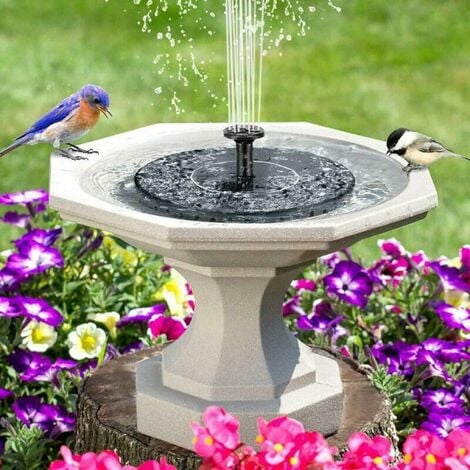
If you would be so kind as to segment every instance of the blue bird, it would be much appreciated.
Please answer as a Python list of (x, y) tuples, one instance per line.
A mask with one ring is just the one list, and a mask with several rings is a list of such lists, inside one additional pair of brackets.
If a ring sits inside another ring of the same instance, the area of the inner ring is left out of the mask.
[[(11, 145), (0, 151), (0, 158), (22, 145), (34, 145), (38, 143), (51, 143), (62, 156), (75, 160), (85, 159), (87, 158), (71, 154), (71, 151), (90, 154), (99, 152), (92, 150), (84, 150), (70, 142), (80, 138), (90, 131), (97, 123), (101, 112), (107, 118), (112, 115), (109, 109), (109, 96), (104, 89), (96, 85), (87, 84), (75, 93), (65, 99), (38, 120), (26, 131), (15, 139)], [(59, 146), (65, 144), (70, 148), (64, 149)]]

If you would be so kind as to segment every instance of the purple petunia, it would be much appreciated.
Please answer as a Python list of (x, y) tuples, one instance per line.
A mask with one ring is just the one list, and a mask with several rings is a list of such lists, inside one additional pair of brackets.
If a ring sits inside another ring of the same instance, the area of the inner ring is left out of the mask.
[(48, 203), (48, 194), (46, 190), (42, 189), (38, 189), (34, 190), (29, 190), (20, 192), (8, 193), (0, 195), (0, 205), (21, 205), (25, 206), (29, 204), (40, 203)]
[(314, 302), (312, 313), (308, 315), (302, 315), (297, 320), (297, 327), (302, 330), (312, 330), (321, 333), (333, 332), (338, 324), (342, 321), (344, 317), (337, 314), (333, 309), (330, 303), (323, 300), (318, 300)]
[(30, 242), (25, 242), (20, 245), (17, 253), (10, 255), (5, 266), (10, 270), (25, 276), (41, 273), (52, 267), (62, 267), (64, 263), (61, 253), (55, 248), (38, 243), (34, 241), (28, 241)]
[(31, 230), (15, 241), (15, 244), (19, 249), (23, 244), (32, 242), (40, 244), (45, 246), (49, 246), (53, 245), (62, 232), (62, 228), (53, 229), (49, 230), (45, 230), (36, 228)]
[(424, 408), (432, 412), (444, 413), (463, 414), (465, 404), (463, 399), (455, 395), (448, 390), (443, 388), (435, 390), (427, 390), (422, 396), (420, 404)]
[(46, 435), (51, 439), (55, 439), (60, 434), (73, 431), (75, 424), (75, 414), (69, 412), (63, 407), (59, 405), (42, 404), (40, 408), (40, 413), (36, 418), (34, 424), (36, 424), (45, 431)]
[(21, 310), (24, 316), (28, 318), (43, 322), (54, 327), (58, 327), (63, 322), (63, 318), (62, 314), (52, 307), (44, 299), (40, 299), (17, 296), (13, 299)]
[(460, 307), (455, 307), (443, 302), (438, 304), (434, 307), (436, 312), (444, 323), (449, 327), (452, 328), (462, 329), (470, 333), (470, 310), (462, 306)]
[(465, 282), (465, 280), (461, 277), (461, 273), (457, 268), (448, 266), (440, 263), (436, 261), (436, 262), (429, 263), (429, 267), (438, 275), (443, 285), (446, 290), (455, 289), (464, 292), (470, 292), (470, 283)]
[(394, 343), (382, 344), (377, 343), (371, 350), (377, 361), (381, 364), (386, 365), (390, 374), (398, 373), (406, 377), (410, 377), (413, 376), (415, 369), (414, 365), (420, 349), (419, 345), (410, 344), (402, 341), (398, 341)]
[(117, 326), (120, 328), (129, 324), (144, 322), (145, 323), (149, 321), (152, 317), (156, 315), (160, 315), (164, 313), (166, 309), (166, 304), (161, 303), (150, 307), (138, 308), (132, 309), (126, 314), (117, 322)]
[(5, 292), (11, 292), (16, 290), (22, 282), (23, 282), (27, 279), (25, 277), (6, 268), (0, 269), (0, 291)]
[(15, 395), (13, 391), (4, 388), (0, 388), (0, 400), (4, 400), (8, 398), (14, 397)]
[(36, 381), (38, 377), (48, 373), (52, 365), (51, 360), (45, 355), (35, 352), (31, 352), (18, 348), (12, 352), (9, 357), (9, 362), (17, 372), (22, 380), (26, 382)]
[(445, 438), (452, 430), (458, 429), (470, 431), (470, 416), (466, 416), (461, 414), (457, 415), (454, 415), (450, 413), (443, 414), (439, 413), (430, 413), (426, 421), (420, 427), (429, 431), (441, 437)]
[(144, 343), (140, 340), (138, 340), (134, 342), (125, 346), (121, 347), (120, 352), (121, 355), (127, 354), (138, 351), (144, 348), (145, 347), (145, 343)]
[(57, 358), (54, 363), (45, 355), (35, 352), (31, 352), (18, 348), (10, 355), (9, 360), (10, 363), (19, 375), (21, 380), (25, 382), (34, 382), (41, 381), (50, 382), (57, 386), (58, 384), (57, 374), (62, 371), (67, 370), (72, 371), (78, 367), (78, 363), (73, 360)]
[(328, 293), (336, 295), (342, 300), (352, 305), (363, 308), (367, 305), (368, 297), (372, 291), (372, 282), (369, 276), (359, 264), (351, 261), (340, 261), (335, 267), (332, 273), (324, 278), (324, 282)]
[(17, 399), (12, 405), (12, 409), (16, 417), (28, 427), (35, 425), (41, 429), (49, 438), (53, 439), (63, 432), (69, 432), (73, 430), (75, 422), (75, 418), (74, 414), (67, 411), (63, 406), (57, 405), (43, 404), (38, 396), (26, 396)]
[(26, 228), (30, 226), (31, 220), (31, 216), (28, 214), (24, 214), (13, 211), (8, 211), (3, 215), (1, 219), (4, 223), (15, 226), (21, 228)]
[(282, 314), (284, 317), (292, 315), (299, 315), (301, 316), (306, 314), (301, 305), (301, 295), (295, 295), (288, 299), (283, 303), (282, 310)]
[(18, 305), (12, 298), (6, 297), (0, 297), (0, 316), (11, 318), (23, 316), (23, 312)]

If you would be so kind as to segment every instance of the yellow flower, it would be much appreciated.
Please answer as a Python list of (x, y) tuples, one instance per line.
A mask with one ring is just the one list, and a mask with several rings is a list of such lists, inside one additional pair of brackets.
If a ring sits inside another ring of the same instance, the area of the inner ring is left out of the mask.
[(35, 320), (31, 320), (22, 331), (21, 335), (23, 339), (22, 343), (31, 351), (40, 352), (44, 352), (52, 346), (54, 345), (57, 339), (57, 333), (53, 327), (45, 323)]
[(119, 321), (120, 317), (119, 313), (113, 311), (109, 312), (94, 314), (89, 314), (86, 318), (98, 323), (104, 324), (107, 328), (110, 334), (114, 338), (116, 335), (116, 323)]
[(453, 289), (449, 289), (444, 291), (443, 299), (447, 304), (451, 305), (456, 308), (465, 308), (470, 309), (470, 298), (469, 294), (458, 290)]
[(67, 345), (69, 348), (69, 353), (72, 358), (77, 360), (88, 359), (98, 357), (106, 341), (106, 335), (105, 331), (98, 327), (93, 323), (85, 323), (80, 325), (73, 331), (68, 334), (67, 341)]
[(178, 273), (176, 271), (172, 271), (171, 277), (159, 290), (155, 295), (155, 301), (163, 300), (165, 301), (172, 316), (183, 317), (192, 312), (191, 300), (193, 300), (193, 296), (189, 295), (185, 279)]
[(134, 250), (122, 248), (111, 236), (104, 236), (102, 244), (110, 251), (112, 259), (120, 257), (126, 265), (132, 266), (136, 266), (138, 261), (137, 255)]

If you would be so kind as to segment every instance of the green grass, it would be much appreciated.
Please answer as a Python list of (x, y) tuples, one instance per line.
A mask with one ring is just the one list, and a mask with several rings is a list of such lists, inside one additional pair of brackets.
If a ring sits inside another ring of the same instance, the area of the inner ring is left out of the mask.
[[(393, 129), (400, 126), (415, 128), (434, 136), (460, 153), (470, 154), (469, 132), (470, 112), (470, 36), (468, 32), (468, 0), (373, 0), (337, 0), (343, 8), (341, 15), (326, 6), (326, 0), (318, 0), (319, 12), (313, 16), (311, 33), (305, 38), (297, 38), (282, 48), (283, 57), (269, 56), (265, 64), (263, 108), (263, 121), (306, 121), (382, 139)], [(153, 61), (161, 46), (154, 34), (164, 26), (154, 17), (151, 33), (143, 33), (137, 22), (146, 11), (145, 6), (136, 6), (129, 0), (0, 0), (0, 143), (5, 145), (63, 97), (89, 82), (100, 84), (111, 93), (113, 117), (110, 121), (101, 121), (89, 138), (96, 138), (157, 122), (225, 121), (226, 113), (222, 103), (214, 109), (205, 89), (197, 93), (158, 73)], [(436, 164), (432, 172), (440, 197), (440, 205), (425, 220), (381, 236), (396, 236), (410, 249), (424, 249), (431, 255), (455, 255), (460, 245), (470, 242), (469, 164), (462, 161), (444, 161)], [(44, 146), (22, 148), (0, 161), (0, 192), (48, 186), (48, 147)], [(218, 79), (225, 70), (224, 31), (220, 13), (214, 36), (198, 34), (196, 55), (210, 59), (207, 69), (212, 78), (210, 89), (221, 97), (225, 92), (225, 84)], [(176, 116), (153, 90), (158, 86), (173, 87), (184, 100), (185, 113)], [(376, 255), (375, 237), (359, 243), (355, 248), (358, 254), (370, 259)], [(2, 226), (0, 237), (3, 247), (17, 232)], [(204, 4), (221, 13), (221, 0), (209, 0)], [(191, 34), (197, 35), (197, 26), (189, 21), (186, 26)]]

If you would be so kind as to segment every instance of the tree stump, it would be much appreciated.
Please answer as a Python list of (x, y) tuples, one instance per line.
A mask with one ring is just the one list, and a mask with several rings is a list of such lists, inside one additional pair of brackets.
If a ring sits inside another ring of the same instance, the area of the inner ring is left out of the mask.
[[(157, 460), (165, 456), (169, 462), (181, 469), (198, 469), (201, 461), (197, 455), (190, 451), (139, 433), (136, 428), (135, 379), (135, 364), (139, 361), (160, 353), (161, 348), (151, 348), (117, 358), (104, 364), (84, 382), (77, 405), (77, 422), (74, 438), (74, 450), (78, 453), (89, 451), (99, 452), (105, 449), (114, 449), (121, 457), (123, 462), (136, 466), (146, 460), (153, 459)], [(328, 438), (328, 442), (343, 451), (346, 446), (348, 437), (352, 432), (362, 431), (370, 435), (380, 434), (388, 437), (396, 448), (397, 438), (393, 415), (388, 400), (375, 389), (365, 375), (359, 371), (355, 362), (338, 357), (344, 389), (344, 405), (342, 425), (338, 432)], [(329, 354), (323, 351), (316, 350), (317, 353)], [(192, 432), (188, 422), (188, 433)]]

